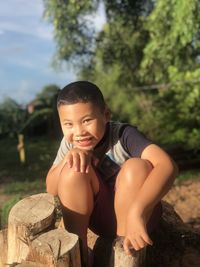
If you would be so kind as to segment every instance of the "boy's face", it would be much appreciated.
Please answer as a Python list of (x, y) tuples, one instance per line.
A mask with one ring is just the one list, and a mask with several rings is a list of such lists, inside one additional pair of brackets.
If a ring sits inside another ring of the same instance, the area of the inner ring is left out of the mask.
[(86, 150), (91, 150), (97, 145), (104, 135), (106, 127), (106, 124), (109, 120), (110, 114), (107, 108), (102, 112), (99, 107), (89, 102), (85, 103), (79, 103), (81, 102), (73, 104), (65, 105), (61, 105), (58, 109), (59, 116), (61, 124), (62, 130), (66, 140), (70, 143), (72, 143), (75, 147)]

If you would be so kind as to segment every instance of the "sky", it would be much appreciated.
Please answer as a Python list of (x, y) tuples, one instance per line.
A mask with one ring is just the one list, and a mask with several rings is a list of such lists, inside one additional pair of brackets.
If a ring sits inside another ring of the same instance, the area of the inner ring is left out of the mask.
[[(43, 0), (36, 0), (32, 1), (24, 0), (8, 0), (4, 1), (0, 1), (0, 103), (7, 97), (10, 97), (20, 104), (26, 104), (32, 100), (33, 100), (37, 93), (41, 92), (43, 87), (50, 84), (56, 84), (61, 88), (70, 82), (74, 81), (76, 77), (75, 73), (71, 67), (67, 66), (61, 70), (55, 70), (52, 66), (53, 57), (56, 52), (56, 44), (53, 37), (53, 26), (42, 18), (44, 10), (43, 4)], [(103, 15), (103, 11), (100, 9), (94, 20), (97, 30), (99, 30), (105, 19)]]

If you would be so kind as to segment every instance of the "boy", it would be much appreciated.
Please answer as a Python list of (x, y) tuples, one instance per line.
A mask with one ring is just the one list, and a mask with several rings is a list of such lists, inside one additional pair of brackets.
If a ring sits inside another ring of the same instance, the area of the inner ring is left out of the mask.
[(131, 248), (138, 250), (153, 243), (148, 234), (156, 225), (161, 215), (161, 206), (160, 201), (170, 188), (173, 183), (176, 173), (176, 167), (166, 152), (149, 140), (133, 126), (123, 123), (110, 121), (110, 112), (104, 101), (103, 95), (97, 86), (87, 81), (78, 81), (68, 85), (61, 90), (57, 102), (57, 106), (61, 125), (64, 136), (54, 162), (48, 173), (46, 180), (47, 192), (59, 197), (61, 203), (65, 227), (68, 231), (76, 234), (80, 237), (84, 266), (88, 265), (87, 231), (88, 227), (98, 235), (113, 237), (118, 236), (124, 236), (124, 249), (127, 254), (131, 254)]

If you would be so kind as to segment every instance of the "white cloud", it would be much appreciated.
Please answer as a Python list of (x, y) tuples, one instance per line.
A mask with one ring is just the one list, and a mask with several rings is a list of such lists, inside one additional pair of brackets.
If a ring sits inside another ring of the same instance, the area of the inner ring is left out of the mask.
[(1, 1), (0, 4), (1, 7), (0, 12), (0, 16), (3, 17), (9, 16), (14, 17), (28, 16), (37, 15), (35, 16), (42, 14), (43, 10), (43, 0), (36, 0), (32, 1), (22, 0), (8, 0), (4, 1)]
[(15, 19), (12, 19), (12, 21), (8, 21), (8, 20), (1, 21), (2, 19), (0, 21), (0, 33), (4, 33), (7, 31), (14, 32), (22, 34), (30, 35), (41, 38), (42, 39), (52, 40), (53, 38), (53, 29), (49, 26), (51, 25), (45, 25), (45, 23), (41, 25), (30, 19), (18, 21), (16, 23)]
[(45, 39), (51, 40), (53, 38), (52, 29), (52, 25), (48, 24), (47, 22), (43, 20), (42, 16), (43, 16), (43, 0), (26, 1), (28, 0), (8, 0), (6, 1), (0, 1), (0, 32), (4, 32), (9, 31), (24, 34), (35, 36), (40, 38)]

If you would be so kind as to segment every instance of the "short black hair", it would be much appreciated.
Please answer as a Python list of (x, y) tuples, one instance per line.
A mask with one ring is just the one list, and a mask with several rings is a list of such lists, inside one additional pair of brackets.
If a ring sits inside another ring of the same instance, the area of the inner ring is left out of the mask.
[(62, 89), (60, 91), (57, 100), (57, 108), (58, 108), (62, 105), (66, 105), (78, 103), (78, 102), (85, 103), (89, 102), (93, 104), (98, 106), (101, 110), (104, 110), (106, 105), (105, 106), (105, 101), (102, 93), (98, 87), (94, 84), (88, 81), (77, 81), (71, 83), (67, 85)]

